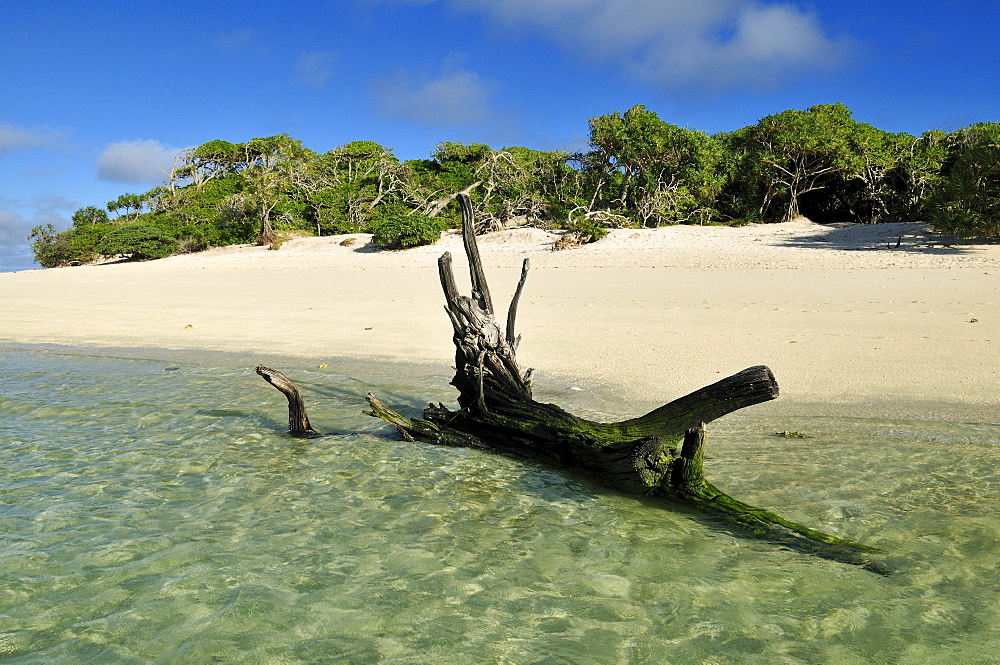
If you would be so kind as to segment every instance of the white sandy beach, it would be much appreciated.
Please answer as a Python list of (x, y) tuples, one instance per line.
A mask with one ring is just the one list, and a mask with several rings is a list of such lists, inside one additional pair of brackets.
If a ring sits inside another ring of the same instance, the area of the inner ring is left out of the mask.
[[(736, 228), (675, 226), (651, 230), (615, 230), (605, 239), (580, 249), (552, 252), (555, 235), (527, 227), (481, 237), (480, 246), (497, 309), (505, 311), (524, 257), (533, 264), (518, 314), (521, 366), (535, 367), (539, 377), (560, 377), (584, 390), (608, 390), (643, 404), (664, 402), (751, 365), (766, 364), (775, 372), (784, 400), (864, 405), (929, 402), (973, 406), (988, 412), (1000, 402), (1000, 246), (935, 238), (920, 223), (834, 228), (803, 221)], [(376, 252), (360, 234), (353, 246), (341, 246), (344, 236), (292, 240), (277, 251), (243, 245), (151, 262), (88, 266), (0, 274), (1, 343), (215, 350), (246, 353), (248, 366), (275, 356), (297, 356), (317, 365), (341, 357), (440, 364), (446, 369), (453, 357), (450, 325), (444, 312), (435, 260), (444, 250), (454, 253), (458, 270), (465, 266), (459, 237), (450, 232), (436, 245), (399, 252)]]

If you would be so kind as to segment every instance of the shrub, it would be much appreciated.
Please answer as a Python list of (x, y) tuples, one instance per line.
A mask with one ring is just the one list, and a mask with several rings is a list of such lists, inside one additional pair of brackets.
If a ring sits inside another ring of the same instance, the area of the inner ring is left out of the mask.
[(97, 251), (107, 256), (128, 256), (130, 260), (141, 260), (161, 258), (171, 255), (178, 250), (178, 242), (169, 229), (160, 226), (147, 224), (129, 224), (118, 228), (105, 235), (97, 245)]
[(608, 235), (608, 225), (623, 226), (628, 220), (622, 216), (606, 211), (596, 211), (590, 213), (571, 218), (566, 225), (567, 230), (576, 234), (586, 242), (594, 242)]
[(1000, 124), (990, 123), (981, 123), (959, 131), (950, 137), (953, 144), (942, 175), (933, 184), (926, 205), (928, 220), (935, 229), (963, 236), (1000, 236)]
[(95, 260), (99, 253), (95, 247), (102, 237), (115, 227), (109, 223), (97, 223), (74, 227), (57, 234), (51, 224), (33, 228), (28, 240), (32, 240), (31, 249), (38, 263), (43, 267), (54, 267), (66, 265), (75, 262), (85, 263)]
[(52, 224), (34, 227), (27, 239), (32, 241), (31, 248), (36, 261), (44, 268), (60, 266), (71, 260), (66, 242), (63, 234), (57, 234)]
[(368, 229), (373, 235), (372, 242), (380, 247), (387, 249), (402, 249), (422, 245), (431, 244), (440, 239), (441, 232), (448, 227), (448, 221), (428, 217), (418, 213), (393, 213), (372, 222)]

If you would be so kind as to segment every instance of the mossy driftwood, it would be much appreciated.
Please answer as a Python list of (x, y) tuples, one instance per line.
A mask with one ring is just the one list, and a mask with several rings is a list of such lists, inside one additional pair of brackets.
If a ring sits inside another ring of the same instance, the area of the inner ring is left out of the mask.
[[(449, 252), (439, 258), (439, 274), (454, 334), (456, 373), (451, 383), (459, 390), (458, 411), (430, 403), (420, 419), (411, 419), (392, 410), (370, 392), (366, 398), (371, 408), (367, 413), (394, 425), (404, 439), (449, 446), (475, 448), (585, 471), (589, 476), (616, 490), (694, 509), (721, 525), (832, 560), (863, 566), (875, 572), (885, 573), (889, 570), (873, 556), (880, 550), (823, 533), (732, 498), (705, 479), (703, 471), (707, 423), (736, 410), (777, 398), (779, 387), (767, 366), (751, 367), (655, 409), (644, 416), (615, 423), (598, 423), (574, 416), (558, 406), (535, 401), (532, 396), (532, 370), (521, 372), (515, 356), (520, 339), (514, 331), (517, 309), (530, 265), (527, 259), (507, 313), (505, 328), (498, 323), (477, 247), (471, 202), (466, 194), (461, 194), (464, 248), (469, 260), (472, 286), (471, 298), (458, 294)], [(260, 367), (257, 372), (288, 396), (290, 431), (300, 434), (311, 432), (298, 391), (279, 373)]]

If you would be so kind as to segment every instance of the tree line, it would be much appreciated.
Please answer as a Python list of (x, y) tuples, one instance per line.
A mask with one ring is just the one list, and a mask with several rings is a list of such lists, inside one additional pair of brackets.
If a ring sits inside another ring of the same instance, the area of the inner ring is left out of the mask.
[(399, 161), (389, 148), (370, 141), (355, 141), (319, 155), (284, 133), (236, 144), (217, 139), (179, 153), (163, 185), (141, 194), (124, 194), (100, 208), (92, 205), (75, 211), (70, 229), (58, 233), (51, 225), (34, 228), (29, 238), (36, 259), (44, 268), (117, 256), (140, 260), (231, 244), (252, 243), (274, 246), (278, 231), (294, 231), (323, 235), (369, 232), (379, 247), (402, 248), (434, 242), (443, 230), (460, 224), (458, 210), (448, 204), (461, 192), (473, 192), (478, 233), (522, 224), (573, 231), (583, 240), (597, 240), (613, 227), (654, 227), (666, 224), (738, 224), (788, 221), (802, 214), (818, 222), (928, 221), (936, 230), (964, 236), (1000, 236), (1000, 123), (978, 123), (950, 133), (932, 129), (919, 136), (887, 132), (854, 120), (850, 110), (841, 103), (780, 112), (733, 132), (711, 134), (667, 123), (642, 105), (589, 119), (589, 150), (574, 153), (513, 147), (496, 150), (484, 144), (440, 143), (427, 159)]

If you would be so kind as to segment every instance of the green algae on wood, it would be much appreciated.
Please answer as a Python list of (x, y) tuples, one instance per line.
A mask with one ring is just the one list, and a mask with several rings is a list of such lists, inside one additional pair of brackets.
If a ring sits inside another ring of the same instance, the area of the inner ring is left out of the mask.
[(498, 323), (476, 243), (472, 207), (467, 194), (457, 196), (463, 213), (463, 242), (469, 261), (472, 288), (470, 297), (460, 295), (455, 283), (450, 252), (439, 258), (439, 275), (454, 333), (456, 374), (451, 382), (459, 391), (457, 411), (433, 403), (424, 410), (422, 419), (411, 419), (394, 412), (372, 394), (367, 395), (371, 414), (393, 425), (405, 439), (450, 446), (476, 448), (513, 456), (544, 461), (558, 467), (580, 469), (613, 489), (698, 511), (741, 533), (762, 538), (828, 559), (859, 565), (881, 574), (888, 568), (873, 557), (879, 550), (815, 530), (730, 497), (704, 478), (705, 424), (736, 410), (777, 398), (779, 389), (771, 371), (763, 365), (749, 368), (664, 405), (643, 416), (615, 423), (598, 423), (572, 415), (556, 405), (537, 402), (532, 397), (532, 370), (520, 371), (515, 354), (520, 340), (514, 329), (517, 305), (530, 267), (526, 258), (504, 329)]

